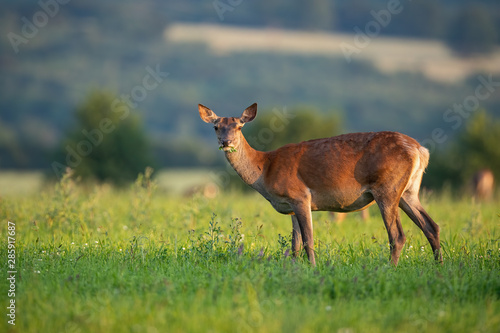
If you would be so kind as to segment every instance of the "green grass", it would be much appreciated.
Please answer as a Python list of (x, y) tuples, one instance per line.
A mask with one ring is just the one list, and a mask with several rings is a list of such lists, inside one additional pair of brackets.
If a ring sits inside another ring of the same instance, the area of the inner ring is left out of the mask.
[[(117, 190), (104, 185), (85, 189), (66, 179), (54, 188), (28, 196), (5, 196), (0, 199), (0, 213), (3, 223), (0, 234), (3, 243), (7, 240), (7, 221), (16, 222), (16, 326), (10, 326), (4, 313), (0, 331), (15, 332), (282, 332), (497, 332), (500, 325), (500, 202), (479, 204), (470, 199), (452, 200), (449, 196), (433, 194), (424, 197), (424, 206), (441, 227), (444, 265), (434, 264), (429, 244), (417, 228), (405, 215), (402, 222), (408, 240), (397, 268), (390, 266), (386, 231), (377, 211), (372, 209), (370, 221), (363, 221), (352, 213), (341, 223), (337, 223), (325, 212), (314, 213), (317, 268), (310, 267), (304, 256), (294, 259), (285, 253), (290, 246), (291, 221), (289, 217), (280, 215), (259, 195), (228, 193), (211, 200), (202, 197), (186, 198), (168, 195), (155, 189), (155, 184), (141, 178), (131, 189)], [(1, 293), (6, 296), (9, 286), (5, 277), (0, 282)], [(7, 262), (7, 247), (1, 247), (2, 258)], [(5, 297), (1, 308), (5, 309), (8, 301)]]

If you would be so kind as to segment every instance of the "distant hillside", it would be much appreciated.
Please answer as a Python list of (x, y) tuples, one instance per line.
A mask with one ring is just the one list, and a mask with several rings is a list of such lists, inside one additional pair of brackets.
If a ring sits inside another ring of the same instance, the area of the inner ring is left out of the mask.
[(393, 38), (378, 36), (367, 40), (366, 45), (357, 43), (359, 37), (355, 34), (345, 34), (318, 32), (299, 32), (291, 30), (245, 28), (206, 24), (181, 24), (171, 24), (165, 31), (166, 42), (187, 43), (205, 43), (215, 54), (223, 54), (243, 52), (272, 52), (289, 55), (294, 54), (344, 58), (348, 63), (352, 60), (364, 60), (373, 63), (377, 69), (386, 74), (401, 72), (421, 73), (427, 77), (434, 80), (452, 83), (478, 72), (484, 72), (496, 74), (500, 73), (500, 47), (494, 54), (465, 58), (459, 57), (449, 50), (443, 43), (433, 40)]
[[(186, 1), (170, 4), (158, 1), (71, 2), (63, 6), (28, 42), (19, 45), (19, 52), (15, 53), (7, 36), (9, 32), (22, 33), (23, 17), (30, 18), (42, 8), (37, 4), (23, 0), (6, 2), (0, 16), (0, 27), (3, 37), (0, 42), (0, 168), (49, 168), (53, 150), (73, 124), (75, 107), (94, 89), (110, 90), (118, 96), (130, 95), (142, 85), (145, 75), (156, 68), (169, 75), (137, 103), (135, 109), (142, 117), (156, 149), (160, 164), (181, 166), (219, 163), (208, 154), (214, 141), (212, 132), (200, 120), (195, 106), (201, 102), (226, 115), (238, 113), (253, 102), (258, 102), (261, 112), (307, 105), (325, 112), (335, 112), (343, 117), (345, 131), (396, 130), (424, 139), (439, 125), (453, 133), (443, 119), (443, 113), (455, 103), (462, 103), (467, 96), (473, 96), (479, 83), (476, 75), (472, 74), (463, 81), (437, 82), (418, 72), (389, 72), (379, 64), (374, 65), (364, 59), (355, 59), (348, 64), (342, 55), (318, 54), (311, 55), (271, 52), (266, 49), (243, 49), (217, 54), (210, 46), (199, 41), (165, 41), (163, 33), (167, 25), (175, 26), (177, 20), (200, 22), (220, 22), (211, 2)], [(234, 22), (240, 16), (248, 15), (238, 23), (248, 25), (270, 26), (277, 17), (279, 1), (243, 3), (226, 16), (224, 24)], [(500, 92), (496, 90), (480, 104), (492, 114), (500, 116)], [(261, 23), (250, 24), (249, 15), (263, 5)], [(290, 12), (279, 17), (285, 20), (297, 14), (296, 8), (290, 7)], [(439, 2), (444, 6), (456, 6), (457, 1)], [(276, 26), (288, 27), (288, 23), (277, 21)], [(493, 2), (483, 1), (487, 6), (496, 6)]]

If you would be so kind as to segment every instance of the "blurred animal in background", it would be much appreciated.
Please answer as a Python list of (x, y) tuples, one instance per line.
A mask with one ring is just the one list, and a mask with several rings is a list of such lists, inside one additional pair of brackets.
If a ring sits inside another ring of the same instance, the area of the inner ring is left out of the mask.
[(473, 192), (476, 199), (480, 201), (484, 201), (491, 200), (493, 196), (494, 188), (494, 177), (493, 172), (489, 169), (484, 169), (477, 171), (474, 175), (472, 179)]
[(219, 189), (217, 185), (211, 182), (208, 183), (194, 186), (189, 188), (183, 192), (183, 197), (189, 198), (195, 196), (200, 195), (208, 199), (213, 199), (218, 195), (219, 191)]
[[(343, 222), (348, 213), (335, 212), (332, 212), (332, 215), (335, 217), (335, 221), (339, 223)], [(359, 211), (359, 215), (363, 221), (367, 221), (370, 217), (369, 211), (368, 209), (364, 209), (364, 210)]]

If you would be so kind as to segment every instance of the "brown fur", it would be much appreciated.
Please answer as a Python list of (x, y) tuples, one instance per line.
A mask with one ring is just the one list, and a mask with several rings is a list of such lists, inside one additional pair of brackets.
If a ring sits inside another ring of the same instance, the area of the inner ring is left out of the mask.
[(392, 262), (396, 266), (405, 241), (405, 237), (400, 221), (398, 206), (404, 211), (425, 234), (432, 248), (436, 260), (441, 261), (438, 225), (432, 220), (421, 205), (418, 196), (422, 175), (428, 163), (429, 155), (428, 151), (412, 138), (396, 132), (356, 133), (286, 145), (274, 151), (264, 152), (254, 150), (247, 142), (241, 132), (241, 126), (255, 118), (258, 106), (254, 104), (245, 110), (240, 118), (220, 118), (211, 110), (200, 104), (199, 108), (200, 116), (205, 122), (214, 123), (220, 146), (224, 151), (229, 162), (242, 179), (266, 198), (278, 212), (291, 215), (293, 224), (292, 243), (293, 251), (295, 255), (300, 251), (302, 243), (312, 264), (315, 265), (313, 230), (311, 211), (325, 211), (348, 212), (361, 210), (377, 202), (381, 211), (389, 238)]

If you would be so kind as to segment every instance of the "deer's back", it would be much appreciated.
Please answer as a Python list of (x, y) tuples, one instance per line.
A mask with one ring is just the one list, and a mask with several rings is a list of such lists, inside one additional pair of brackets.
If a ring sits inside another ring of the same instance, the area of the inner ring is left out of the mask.
[(324, 208), (322, 202), (338, 202), (340, 206), (350, 204), (374, 187), (388, 184), (397, 183), (398, 179), (409, 179), (405, 175), (410, 174), (418, 157), (420, 145), (416, 140), (397, 132), (370, 132), (346, 134), (329, 138), (312, 140), (299, 143), (286, 145), (274, 151), (267, 153), (267, 161), (265, 165), (265, 182), (270, 192), (277, 196), (290, 197), (301, 195), (305, 190), (309, 191), (317, 200), (318, 209)]

